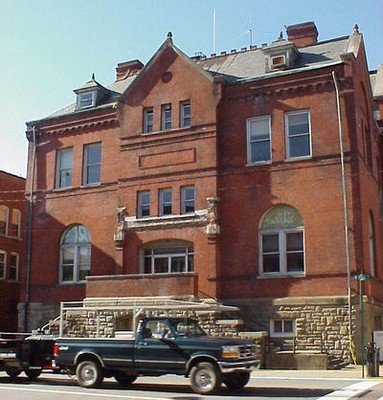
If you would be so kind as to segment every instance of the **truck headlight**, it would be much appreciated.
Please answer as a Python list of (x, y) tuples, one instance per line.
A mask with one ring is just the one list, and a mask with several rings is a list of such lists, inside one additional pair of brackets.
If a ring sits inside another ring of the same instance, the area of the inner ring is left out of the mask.
[(240, 351), (239, 346), (223, 346), (222, 351), (222, 358), (239, 358), (240, 356)]

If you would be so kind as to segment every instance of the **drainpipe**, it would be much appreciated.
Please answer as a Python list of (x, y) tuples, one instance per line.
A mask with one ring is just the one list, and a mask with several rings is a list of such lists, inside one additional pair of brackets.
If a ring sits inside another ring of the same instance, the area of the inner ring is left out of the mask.
[(29, 195), (28, 212), (27, 235), (27, 243), (26, 266), (25, 296), (24, 321), (24, 331), (28, 331), (28, 312), (30, 297), (30, 285), (31, 265), (32, 243), (32, 232), (33, 210), (33, 192), (35, 173), (36, 147), (37, 147), (36, 138), (36, 128), (37, 127), (33, 126), (32, 131), (32, 155), (30, 163), (29, 184)]
[(332, 71), (332, 76), (334, 83), (336, 94), (337, 115), (338, 119), (338, 129), (339, 135), (340, 155), (341, 166), (342, 188), (343, 197), (344, 219), (344, 227), (345, 237), (346, 257), (347, 281), (348, 314), (349, 312), (349, 327), (350, 347), (351, 349), (352, 327), (352, 323), (351, 319), (352, 315), (351, 300), (351, 279), (350, 256), (349, 237), (348, 214), (348, 206), (346, 188), (346, 183), (345, 164), (344, 159), (343, 138), (343, 134), (341, 118), (340, 95), (337, 81), (335, 71)]

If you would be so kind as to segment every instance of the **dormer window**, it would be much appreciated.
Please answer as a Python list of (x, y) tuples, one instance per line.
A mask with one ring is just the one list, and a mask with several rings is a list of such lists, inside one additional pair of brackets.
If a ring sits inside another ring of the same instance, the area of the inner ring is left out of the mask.
[(73, 91), (77, 94), (76, 109), (79, 110), (95, 107), (102, 103), (102, 102), (109, 97), (111, 92), (100, 84), (95, 80), (94, 75), (92, 75), (92, 79), (79, 88)]
[(77, 99), (77, 109), (81, 109), (91, 107), (95, 105), (95, 92), (91, 91), (93, 92), (90, 92), (78, 94)]
[(262, 52), (264, 53), (265, 57), (265, 72), (271, 72), (277, 70), (281, 70), (295, 67), (296, 60), (300, 54), (294, 44), (280, 37), (279, 39), (268, 46), (262, 48)]

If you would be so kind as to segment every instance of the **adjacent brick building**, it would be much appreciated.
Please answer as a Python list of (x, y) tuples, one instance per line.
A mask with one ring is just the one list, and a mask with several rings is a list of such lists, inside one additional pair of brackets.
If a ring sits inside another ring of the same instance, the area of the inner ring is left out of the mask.
[(24, 267), (24, 260), (25, 246), (24, 237), (25, 215), (25, 179), (11, 174), (4, 171), (0, 171), (0, 332), (16, 332), (18, 328), (17, 306), (19, 302), (20, 290), (20, 269)]
[[(34, 186), (33, 229), (27, 327), (37, 327), (59, 313), (59, 301), (89, 297), (180, 296), (199, 298), (213, 297), (227, 304), (239, 306), (246, 329), (266, 330), (274, 340), (293, 336), (305, 343), (314, 342), (343, 357), (349, 354), (349, 332), (355, 335), (358, 343), (358, 286), (354, 276), (362, 272), (372, 277), (362, 285), (365, 293), (366, 333), (382, 328), (383, 281), (382, 228), (380, 217), (382, 147), (378, 113), (380, 72), (368, 73), (362, 35), (356, 26), (350, 36), (319, 42), (315, 24), (311, 22), (287, 27), (287, 40), (281, 36), (271, 44), (218, 55), (189, 57), (176, 47), (170, 34), (145, 66), (138, 59), (117, 65), (116, 81), (105, 88), (94, 77), (75, 91), (76, 102), (48, 117), (27, 123), (31, 152), (36, 149), (35, 173), (27, 178)], [(22, 303), (20, 321), (24, 320)]]

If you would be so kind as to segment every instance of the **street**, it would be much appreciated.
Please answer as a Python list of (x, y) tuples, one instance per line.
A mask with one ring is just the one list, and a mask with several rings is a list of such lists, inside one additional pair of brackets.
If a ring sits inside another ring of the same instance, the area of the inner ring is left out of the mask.
[(245, 389), (237, 392), (229, 391), (223, 386), (219, 393), (209, 396), (204, 396), (196, 394), (191, 390), (188, 379), (172, 376), (165, 376), (157, 378), (140, 378), (128, 389), (119, 385), (112, 379), (107, 379), (99, 389), (84, 389), (78, 385), (75, 378), (64, 375), (42, 374), (36, 382), (29, 381), (22, 375), (16, 380), (12, 380), (4, 373), (0, 371), (0, 398), (10, 400), (82, 400), (101, 399), (152, 400), (156, 399), (163, 400), (192, 400), (205, 399), (214, 400), (223, 398), (233, 400), (243, 399), (266, 400), (274, 399), (289, 400), (293, 399), (328, 400), (332, 399), (345, 400), (352, 398), (358, 398), (363, 396), (363, 400), (383, 400), (383, 384), (379, 379), (373, 380), (350, 379), (300, 378), (288, 379), (282, 378), (252, 377)]

